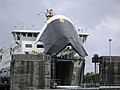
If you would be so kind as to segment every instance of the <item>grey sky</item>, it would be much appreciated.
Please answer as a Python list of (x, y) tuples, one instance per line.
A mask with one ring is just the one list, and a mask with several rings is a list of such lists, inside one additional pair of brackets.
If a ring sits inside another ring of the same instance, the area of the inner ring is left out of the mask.
[[(120, 55), (120, 42), (119, 44), (120, 36), (120, 0), (0, 0), (0, 47), (2, 47), (11, 43), (12, 37), (11, 38), (11, 33), (14, 28), (14, 25), (17, 25), (17, 27), (19, 30), (24, 23), (24, 28), (37, 29), (41, 29), (44, 24), (45, 20), (45, 18), (43, 12), (46, 11), (47, 8), (53, 9), (55, 14), (61, 14), (66, 16), (71, 19), (77, 28), (82, 28), (80, 27), (86, 28), (87, 26), (88, 31), (90, 34), (90, 36), (87, 41), (86, 45), (86, 49), (89, 55), (86, 59), (86, 72), (89, 71), (93, 71), (93, 65), (91, 62), (91, 57), (92, 57), (94, 53), (98, 53), (100, 56), (103, 55), (108, 55), (108, 39), (111, 38), (112, 38), (112, 55)], [(34, 27), (31, 26), (34, 25)], [(39, 12), (39, 16), (38, 14)]]

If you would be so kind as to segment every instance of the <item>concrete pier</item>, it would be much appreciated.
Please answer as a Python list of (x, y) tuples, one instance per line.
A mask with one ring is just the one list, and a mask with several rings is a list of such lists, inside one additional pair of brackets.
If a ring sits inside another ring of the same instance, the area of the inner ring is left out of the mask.
[(12, 57), (11, 66), (10, 86), (10, 90), (30, 90), (50, 88), (50, 77), (51, 73), (50, 69), (51, 71), (50, 64), (50, 57), (46, 55), (32, 55), (28, 54), (26, 55), (21, 54), (17, 55), (13, 55)]

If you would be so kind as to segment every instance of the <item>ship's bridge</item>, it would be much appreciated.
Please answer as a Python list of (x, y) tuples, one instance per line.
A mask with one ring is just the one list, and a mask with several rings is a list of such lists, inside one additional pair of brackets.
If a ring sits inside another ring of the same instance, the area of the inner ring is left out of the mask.
[(19, 44), (20, 48), (21, 48), (21, 52), (24, 53), (32, 53), (32, 51), (39, 53), (43, 53), (44, 51), (44, 47), (42, 42), (39, 42), (35, 43), (35, 41), (37, 37), (40, 32), (40, 30), (13, 30), (12, 32), (14, 39), (17, 44)]
[(79, 35), (81, 44), (84, 46), (88, 36), (90, 35), (88, 32), (82, 29), (77, 29), (77, 31)]
[(21, 40), (24, 41), (35, 41), (37, 37), (40, 32), (39, 30), (13, 30), (12, 34), (13, 34), (14, 39), (18, 44)]

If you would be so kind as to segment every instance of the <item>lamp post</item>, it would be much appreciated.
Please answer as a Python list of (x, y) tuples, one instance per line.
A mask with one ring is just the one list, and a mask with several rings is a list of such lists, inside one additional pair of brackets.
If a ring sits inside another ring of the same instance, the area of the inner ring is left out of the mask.
[[(110, 57), (108, 61), (109, 62), (110, 61), (111, 63), (111, 45), (112, 39), (110, 37), (108, 41), (109, 41), (109, 57)], [(107, 80), (108, 76), (107, 77), (108, 74), (108, 64), (106, 60), (106, 84), (107, 86), (108, 78)]]
[(110, 62), (111, 60), (111, 45), (112, 39), (110, 37), (109, 42), (109, 50)]

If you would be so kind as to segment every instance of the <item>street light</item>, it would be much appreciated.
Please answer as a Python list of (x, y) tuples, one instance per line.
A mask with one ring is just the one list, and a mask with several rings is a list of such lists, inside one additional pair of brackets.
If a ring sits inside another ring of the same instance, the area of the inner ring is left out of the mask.
[[(109, 51), (110, 63), (111, 61), (111, 45), (112, 39), (110, 37), (108, 41), (109, 41)], [(106, 84), (107, 86), (108, 78), (107, 80), (108, 76), (107, 78), (108, 72), (108, 65), (106, 60)]]
[(110, 62), (111, 60), (111, 45), (112, 39), (110, 37), (109, 42), (109, 50)]

